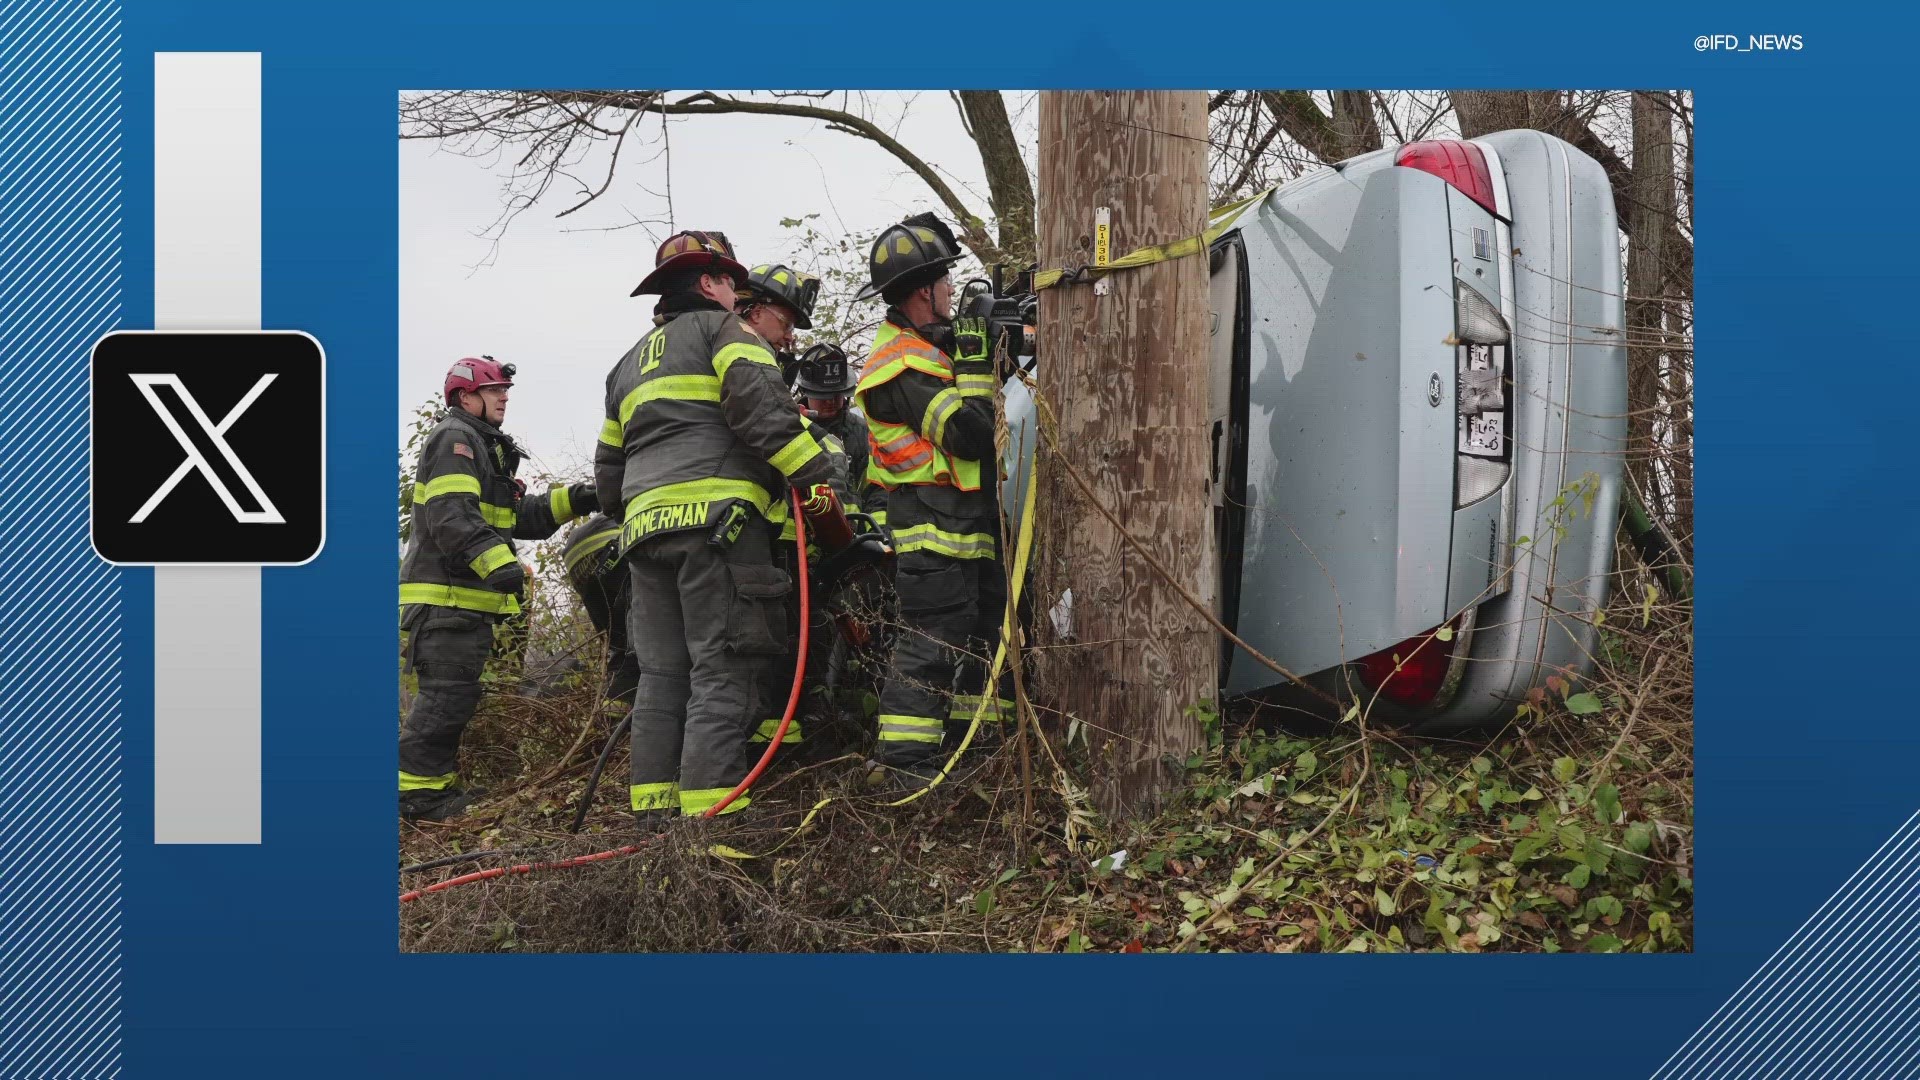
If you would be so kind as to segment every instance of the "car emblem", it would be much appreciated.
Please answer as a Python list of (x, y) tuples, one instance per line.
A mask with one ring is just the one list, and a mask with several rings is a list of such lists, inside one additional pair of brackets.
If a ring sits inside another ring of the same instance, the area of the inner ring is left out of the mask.
[(1430, 375), (1427, 394), (1430, 406), (1437, 407), (1441, 404), (1443, 397), (1443, 383), (1440, 373), (1436, 372)]

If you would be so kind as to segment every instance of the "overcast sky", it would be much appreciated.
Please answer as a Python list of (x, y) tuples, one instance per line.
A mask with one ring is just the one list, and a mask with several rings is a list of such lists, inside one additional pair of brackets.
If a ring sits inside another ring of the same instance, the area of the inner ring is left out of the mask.
[[(460, 357), (488, 353), (519, 368), (504, 428), (532, 452), (532, 467), (584, 477), (602, 418), (604, 379), (612, 364), (647, 330), (654, 298), (627, 296), (649, 270), (663, 227), (604, 230), (628, 220), (667, 217), (667, 157), (656, 154), (659, 123), (649, 120), (656, 144), (639, 153), (629, 144), (610, 188), (595, 204), (562, 220), (553, 216), (576, 200), (573, 187), (561, 183), (546, 199), (512, 221), (497, 247), (481, 234), (500, 217), (506, 162), (462, 157), (423, 140), (400, 144), (400, 426), (404, 433), (418, 404), (439, 392), (446, 368)], [(908, 214), (937, 207), (926, 185), (875, 144), (800, 118), (744, 116), (692, 116), (670, 125), (672, 215), (677, 228), (714, 228), (726, 232), (745, 264), (795, 260), (794, 232), (780, 221), (819, 212), (822, 231), (866, 236)], [(872, 118), (940, 170), (983, 216), (988, 213), (984, 170), (948, 93), (868, 93)], [(1019, 112), (1016, 127), (1030, 144), (1035, 135), (1034, 111)], [(1029, 95), (1009, 95), (1010, 112), (1032, 102)], [(590, 161), (579, 175), (598, 179)]]

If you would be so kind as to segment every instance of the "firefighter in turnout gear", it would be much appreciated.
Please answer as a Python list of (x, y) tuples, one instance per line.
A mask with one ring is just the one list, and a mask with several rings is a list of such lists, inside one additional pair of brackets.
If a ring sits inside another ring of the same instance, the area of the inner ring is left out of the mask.
[(886, 524), (886, 490), (867, 476), (870, 453), (867, 421), (851, 407), (851, 396), (858, 385), (846, 354), (839, 345), (823, 343), (808, 348), (799, 359), (794, 394), (800, 399), (808, 418), (837, 438), (846, 449), (853, 496), (861, 512), (868, 514), (883, 528)]
[[(608, 376), (604, 427), (595, 456), (595, 479), (622, 500), (621, 552), (630, 574), (629, 630), (641, 675), (632, 720), (631, 806), (644, 827), (671, 813), (700, 817), (726, 797), (752, 766), (747, 734), (785, 703), (766, 702), (767, 668), (789, 655), (784, 604), (794, 582), (772, 563), (767, 511), (793, 487), (801, 492), (809, 514), (837, 515), (829, 459), (796, 412), (768, 343), (735, 313), (736, 291), (748, 277), (721, 233), (683, 231), (660, 245), (654, 269), (632, 294), (660, 294), (654, 328), (620, 359)], [(729, 812), (748, 805), (744, 795), (727, 806)]]
[[(1006, 581), (997, 553), (999, 526), (994, 437), (995, 370), (983, 319), (952, 320), (951, 265), (962, 256), (950, 230), (932, 214), (921, 214), (881, 232), (870, 253), (870, 283), (855, 299), (882, 296), (889, 307), (854, 395), (870, 431), (869, 477), (888, 492), (888, 524), (898, 556), (894, 580), (901, 626), (879, 707), (876, 756), (900, 787), (924, 786), (937, 772), (937, 757), (946, 729), (965, 730), (984, 691), (985, 665), (1005, 613)], [(1011, 704), (997, 688), (987, 719), (1011, 714)]]
[[(774, 348), (781, 367), (783, 385), (789, 382), (797, 362), (792, 355), (796, 329), (812, 329), (811, 317), (820, 281), (783, 265), (761, 265), (749, 271), (745, 285), (739, 290), (736, 308), (742, 319)], [(816, 602), (811, 621), (806, 693), (781, 745), (798, 749), (825, 718), (825, 633), (832, 631), (823, 604)], [(766, 744), (779, 724), (790, 689), (792, 657), (784, 666), (770, 667), (766, 698), (773, 708), (769, 716), (762, 717), (750, 735), (751, 743)], [(790, 576), (797, 572), (796, 531), (789, 506), (778, 502), (768, 508), (768, 521), (778, 527), (772, 547), (773, 564)], [(821, 443), (833, 466), (835, 493), (847, 510), (859, 509), (849, 501), (846, 451), (817, 427), (806, 422), (807, 430)], [(797, 644), (799, 609), (797, 591), (789, 594), (785, 605), (790, 642)], [(810, 538), (809, 559), (817, 566), (819, 548)]]
[(494, 622), (518, 612), (527, 576), (511, 540), (548, 538), (568, 521), (599, 509), (593, 485), (557, 486), (536, 497), (524, 498), (525, 486), (515, 475), (524, 454), (501, 429), (515, 367), (484, 357), (455, 362), (443, 383), (447, 409), (426, 437), (415, 474), (410, 536), (401, 567), (401, 621), (409, 668), (418, 675), (418, 692), (401, 728), (399, 743), (399, 810), (408, 820), (439, 820), (459, 813), (478, 792), (459, 783), (457, 757), (461, 736), (478, 706), (482, 671), (494, 644)]
[(779, 264), (757, 266), (748, 272), (746, 282), (737, 292), (736, 310), (744, 321), (765, 339), (774, 351), (783, 385), (791, 386), (798, 362), (794, 354), (796, 329), (812, 329), (811, 315), (817, 299), (820, 280)]
[(630, 582), (628, 572), (617, 558), (620, 523), (602, 511), (571, 530), (562, 553), (568, 579), (595, 629), (607, 637), (607, 659), (601, 697), (602, 709), (615, 720), (628, 714), (633, 704), (639, 673), (628, 632)]

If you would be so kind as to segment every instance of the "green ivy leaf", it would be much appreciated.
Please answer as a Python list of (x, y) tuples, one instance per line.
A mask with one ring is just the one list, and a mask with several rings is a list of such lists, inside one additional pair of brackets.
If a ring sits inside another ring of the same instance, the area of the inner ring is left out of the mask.
[(1582, 862), (1561, 878), (1565, 883), (1576, 889), (1587, 887), (1591, 879), (1591, 868)]
[(1397, 908), (1391, 896), (1380, 888), (1375, 888), (1374, 899), (1377, 909), (1382, 916), (1392, 916), (1396, 914)]
[(1613, 824), (1620, 820), (1621, 814), (1620, 798), (1618, 788), (1612, 784), (1602, 784), (1594, 790), (1594, 804), (1598, 820), (1603, 824)]
[(1619, 953), (1625, 943), (1619, 938), (1610, 934), (1596, 934), (1588, 940), (1588, 951), (1595, 953)]
[(1568, 711), (1576, 715), (1587, 715), (1602, 712), (1603, 705), (1595, 695), (1589, 692), (1583, 692), (1568, 697), (1565, 702)]
[(1553, 762), (1553, 772), (1556, 778), (1564, 783), (1571, 782), (1578, 773), (1579, 769), (1578, 762), (1571, 757), (1560, 757)]
[(1627, 827), (1623, 840), (1624, 845), (1629, 851), (1639, 854), (1645, 854), (1651, 849), (1653, 830), (1650, 824), (1643, 822), (1637, 822)]

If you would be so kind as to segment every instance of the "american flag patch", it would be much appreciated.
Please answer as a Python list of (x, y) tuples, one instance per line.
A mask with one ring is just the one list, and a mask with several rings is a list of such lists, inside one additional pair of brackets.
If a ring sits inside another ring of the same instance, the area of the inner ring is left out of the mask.
[(453, 452), (457, 455), (463, 456), (471, 460), (476, 457), (469, 446), (463, 443), (456, 442), (453, 446)]

